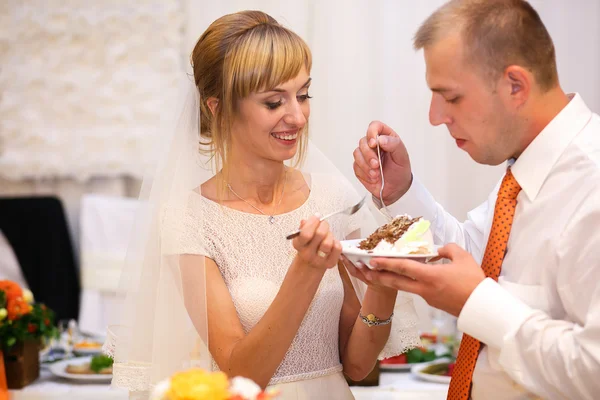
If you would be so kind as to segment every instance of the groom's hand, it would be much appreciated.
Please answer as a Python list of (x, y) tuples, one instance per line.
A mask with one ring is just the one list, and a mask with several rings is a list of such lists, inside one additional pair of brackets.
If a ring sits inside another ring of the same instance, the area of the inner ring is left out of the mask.
[(455, 244), (449, 244), (438, 250), (438, 254), (443, 258), (451, 260), (446, 264), (426, 264), (407, 259), (391, 258), (373, 258), (371, 262), (375, 270), (364, 271), (365, 279), (371, 283), (385, 286), (399, 290), (416, 294), (425, 299), (429, 305), (447, 312), (453, 315), (458, 316), (467, 300), (474, 290), (485, 278), (485, 274), (470, 253)]
[(408, 191), (412, 182), (412, 174), (409, 156), (406, 148), (400, 138), (390, 127), (379, 121), (372, 121), (368, 127), (366, 136), (360, 139), (359, 144), (354, 153), (354, 162), (353, 166), (356, 177), (370, 193), (379, 198), (381, 186), (381, 181), (377, 151), (377, 141), (379, 135), (379, 141), (385, 182), (383, 195), (383, 199), (386, 205), (394, 203)]

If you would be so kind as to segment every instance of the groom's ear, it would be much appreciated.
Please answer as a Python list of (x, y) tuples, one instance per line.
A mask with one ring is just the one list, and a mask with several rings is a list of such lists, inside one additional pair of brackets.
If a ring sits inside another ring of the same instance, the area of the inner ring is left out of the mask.
[(517, 65), (511, 65), (506, 69), (500, 86), (502, 93), (512, 108), (517, 109), (521, 108), (528, 101), (534, 80), (533, 74), (524, 68)]
[(206, 103), (212, 114), (214, 116), (216, 112), (216, 110), (218, 106), (219, 100), (215, 97), (210, 97), (206, 102)]

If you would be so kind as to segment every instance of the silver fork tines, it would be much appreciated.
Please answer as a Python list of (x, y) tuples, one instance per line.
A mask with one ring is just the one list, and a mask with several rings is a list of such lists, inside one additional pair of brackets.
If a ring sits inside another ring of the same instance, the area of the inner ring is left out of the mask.
[(384, 209), (388, 217), (392, 217), (391, 216), (388, 209), (383, 200), (383, 192), (385, 184), (384, 176), (383, 172), (381, 156), (379, 141), (379, 135), (378, 135), (376, 140), (377, 144), (377, 150), (379, 165), (381, 179), (381, 183), (380, 194), (379, 199), (381, 203), (382, 209)]
[[(320, 219), (321, 222), (328, 218), (338, 214), (342, 214), (351, 215), (355, 214), (365, 203), (368, 196), (369, 195), (365, 195), (358, 203), (352, 206), (345, 209), (328, 214), (321, 218)], [(285, 239), (290, 240), (296, 237), (300, 234), (300, 229), (294, 232), (287, 235)]]

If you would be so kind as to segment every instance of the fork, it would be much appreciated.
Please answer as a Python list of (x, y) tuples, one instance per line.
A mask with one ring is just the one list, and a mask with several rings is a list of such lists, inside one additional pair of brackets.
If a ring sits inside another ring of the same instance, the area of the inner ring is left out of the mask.
[[(352, 206), (342, 210), (331, 213), (320, 218), (320, 222), (321, 222), (335, 215), (341, 214), (350, 215), (348, 216), (355, 214), (365, 203), (368, 196), (369, 195), (365, 195), (358, 203)], [(289, 240), (293, 239), (299, 235), (301, 231), (298, 230), (294, 232), (287, 235), (285, 239)]]
[(381, 155), (379, 141), (379, 134), (377, 137), (377, 150), (381, 180), (381, 184), (379, 200), (380, 200), (382, 207), (387, 215), (388, 218), (391, 218), (391, 214), (390, 214), (388, 209), (383, 200), (383, 194), (385, 183), (382, 165)]

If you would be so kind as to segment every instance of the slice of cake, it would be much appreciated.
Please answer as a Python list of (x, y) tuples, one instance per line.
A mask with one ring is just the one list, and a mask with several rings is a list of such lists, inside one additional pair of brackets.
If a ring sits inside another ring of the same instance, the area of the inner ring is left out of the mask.
[(407, 215), (401, 215), (396, 217), (390, 222), (380, 227), (368, 237), (359, 243), (359, 248), (370, 253), (387, 252), (392, 252), (404, 255), (413, 254), (429, 254), (433, 252), (433, 237), (430, 230), (430, 222), (421, 217), (413, 218)]

